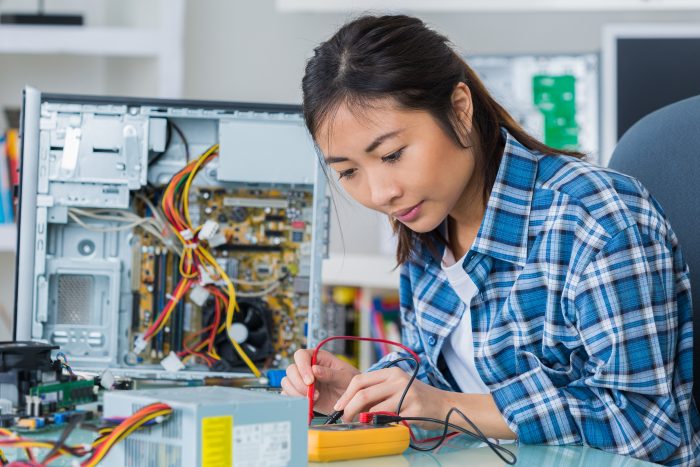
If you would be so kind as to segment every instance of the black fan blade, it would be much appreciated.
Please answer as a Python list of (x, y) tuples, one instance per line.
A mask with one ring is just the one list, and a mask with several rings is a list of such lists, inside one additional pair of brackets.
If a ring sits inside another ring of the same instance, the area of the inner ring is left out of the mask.
[(260, 315), (259, 316), (260, 311), (259, 309), (251, 306), (245, 307), (241, 323), (242, 322), (250, 331), (256, 330), (263, 326), (264, 323)]
[(262, 329), (254, 330), (254, 331), (249, 329), (248, 337), (245, 342), (255, 347), (261, 348), (263, 345), (270, 340), (269, 334), (266, 329)]

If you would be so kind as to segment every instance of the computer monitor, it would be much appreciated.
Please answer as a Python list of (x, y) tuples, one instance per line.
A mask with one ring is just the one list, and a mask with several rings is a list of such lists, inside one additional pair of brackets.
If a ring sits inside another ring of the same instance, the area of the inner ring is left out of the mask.
[(602, 88), (603, 96), (602, 116), (603, 134), (602, 163), (606, 165), (618, 140), (634, 123), (651, 112), (674, 102), (700, 94), (700, 24), (629, 24), (625, 25), (610, 25), (605, 28), (603, 34), (602, 64), (603, 76)]

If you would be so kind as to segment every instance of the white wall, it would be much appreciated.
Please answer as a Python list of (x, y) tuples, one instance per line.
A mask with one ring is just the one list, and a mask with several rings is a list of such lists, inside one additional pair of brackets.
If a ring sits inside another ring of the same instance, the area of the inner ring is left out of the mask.
[[(244, 101), (299, 103), (301, 99), (300, 84), (306, 59), (310, 57), (315, 46), (328, 37), (353, 14), (339, 13), (312, 14), (304, 13), (279, 13), (275, 9), (273, 0), (240, 1), (218, 0), (189, 0), (187, 11), (185, 96), (191, 98)], [(636, 22), (700, 22), (700, 12), (672, 12), (475, 13), (471, 12), (430, 14), (418, 13), (422, 18), (439, 31), (447, 35), (464, 54), (558, 53), (600, 52), (602, 26), (607, 23)], [(336, 197), (344, 242), (340, 238), (338, 223), (333, 219), (331, 233), (331, 251), (355, 253), (375, 254), (379, 252), (379, 217)]]

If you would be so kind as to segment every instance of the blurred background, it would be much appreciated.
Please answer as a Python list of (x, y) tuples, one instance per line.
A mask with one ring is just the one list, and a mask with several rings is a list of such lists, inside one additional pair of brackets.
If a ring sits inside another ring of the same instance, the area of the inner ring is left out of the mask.
[[(16, 233), (11, 198), (14, 168), (17, 164), (16, 130), (23, 86), (31, 85), (44, 92), (300, 104), (300, 85), (305, 63), (318, 43), (328, 38), (340, 25), (364, 12), (400, 12), (417, 15), (448, 38), (482, 77), (492, 92), (527, 128), (553, 146), (583, 150), (592, 162), (605, 165), (617, 138), (638, 118), (668, 103), (700, 93), (700, 1), (692, 0), (433, 0), (429, 1), (273, 0), (240, 1), (222, 0), (0, 0), (0, 109), (0, 127), (5, 135), (0, 183), (5, 200), (0, 235), (0, 340), (11, 338)], [(340, 191), (332, 190), (338, 215), (332, 214), (330, 252), (324, 271), (329, 306), (354, 307), (359, 310), (379, 310), (382, 323), (373, 317), (357, 320), (358, 333), (395, 333), (395, 291), (398, 281), (393, 260), (393, 242), (386, 220), (348, 200)], [(56, 14), (81, 25), (21, 25), (23, 14), (46, 16), (46, 23)]]

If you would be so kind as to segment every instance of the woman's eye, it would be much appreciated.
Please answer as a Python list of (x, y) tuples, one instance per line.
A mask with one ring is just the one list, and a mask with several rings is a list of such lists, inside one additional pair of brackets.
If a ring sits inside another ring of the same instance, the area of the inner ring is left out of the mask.
[(402, 148), (397, 151), (386, 156), (382, 157), (382, 161), (388, 163), (392, 163), (397, 162), (400, 158), (404, 149), (405, 148)]
[(349, 170), (340, 171), (339, 174), (338, 180), (346, 179), (346, 180), (351, 178), (354, 176), (356, 169), (347, 169)]

